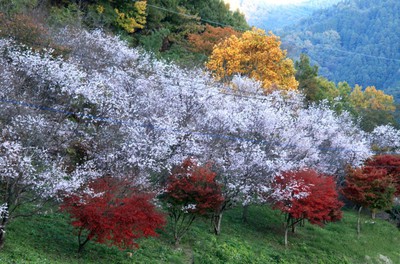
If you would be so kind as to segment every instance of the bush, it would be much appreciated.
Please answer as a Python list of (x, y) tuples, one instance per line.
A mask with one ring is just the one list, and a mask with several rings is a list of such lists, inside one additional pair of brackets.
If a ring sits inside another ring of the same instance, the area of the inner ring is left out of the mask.
[(37, 0), (0, 0), (0, 8), (1, 12), (3, 12), (8, 15), (15, 15), (15, 14), (30, 10), (35, 7), (37, 6), (38, 2)]
[(83, 17), (83, 13), (80, 9), (78, 5), (74, 4), (69, 4), (69, 5), (62, 7), (55, 7), (55, 6), (50, 9), (50, 15), (48, 20), (50, 25), (55, 26), (79, 26), (81, 22)]
[(135, 240), (142, 237), (157, 236), (156, 229), (161, 228), (165, 225), (164, 217), (161, 213), (157, 212), (155, 206), (151, 203), (152, 195), (135, 192), (129, 181), (121, 179), (109, 177), (103, 177), (90, 182), (85, 190), (77, 194), (73, 194), (66, 197), (61, 207), (61, 209), (69, 213), (74, 220), (72, 224), (78, 229), (79, 253), (88, 242), (93, 239), (99, 243), (114, 245), (120, 248), (126, 248), (139, 247)]
[(42, 51), (44, 49), (54, 49), (53, 56), (66, 56), (68, 53), (68, 49), (62, 46), (53, 43), (48, 30), (43, 24), (37, 21), (31, 16), (23, 14), (17, 14), (10, 17), (6, 16), (4, 13), (0, 13), (0, 38), (10, 38), (19, 44), (38, 52)]
[(161, 199), (165, 202), (173, 227), (175, 244), (178, 245), (182, 237), (186, 234), (196, 217), (201, 216), (206, 216), (215, 212), (223, 202), (221, 187), (215, 180), (217, 174), (211, 170), (210, 163), (199, 167), (193, 159), (188, 158), (179, 166), (174, 169), (168, 180), (165, 193), (161, 195)]

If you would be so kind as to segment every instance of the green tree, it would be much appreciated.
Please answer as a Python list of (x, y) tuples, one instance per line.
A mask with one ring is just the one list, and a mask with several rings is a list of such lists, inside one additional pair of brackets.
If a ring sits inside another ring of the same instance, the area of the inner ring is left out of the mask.
[(318, 89), (317, 91), (317, 95), (316, 97), (317, 101), (326, 100), (332, 105), (334, 104), (335, 97), (336, 98), (338, 98), (339, 94), (339, 92), (334, 82), (332, 82), (327, 79), (323, 77), (319, 77), (315, 80), (317, 80)]
[(317, 96), (319, 87), (318, 86), (317, 75), (318, 77), (318, 66), (311, 66), (309, 57), (305, 54), (301, 54), (300, 60), (295, 62), (295, 66), (296, 72), (295, 77), (299, 84), (298, 89), (305, 95), (307, 102), (313, 102), (317, 101)]
[(146, 23), (146, 15), (147, 1), (114, 0), (94, 0), (90, 1), (70, 0), (54, 0), (53, 13), (61, 13), (66, 9), (71, 9), (71, 7), (75, 6), (85, 14), (78, 19), (83, 19), (90, 26), (100, 26), (113, 27), (117, 30), (121, 30), (127, 33), (132, 33), (139, 29), (143, 29)]

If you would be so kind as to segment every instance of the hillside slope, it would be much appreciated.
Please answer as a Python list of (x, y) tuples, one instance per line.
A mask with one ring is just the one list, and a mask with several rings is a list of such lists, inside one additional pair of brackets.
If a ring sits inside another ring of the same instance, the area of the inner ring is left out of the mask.
[[(292, 263), (333, 263), (366, 263), (371, 264), (378, 263), (400, 263), (400, 255), (398, 249), (398, 245), (400, 241), (400, 233), (393, 225), (381, 220), (371, 221), (368, 216), (363, 216), (362, 233), (358, 240), (355, 229), (356, 223), (356, 213), (346, 211), (342, 222), (329, 224), (323, 229), (317, 226), (307, 225), (298, 229), (298, 233), (289, 235), (290, 246), (286, 249), (283, 245), (283, 215), (266, 207), (260, 207), (252, 206), (249, 211), (249, 223), (243, 223), (241, 217), (241, 210), (237, 209), (228, 212), (223, 219), (222, 234), (218, 237), (211, 234), (208, 221), (198, 221), (183, 241), (179, 248), (175, 248), (172, 244), (172, 237), (169, 227), (162, 232), (159, 238), (143, 240), (139, 249), (131, 251), (122, 251), (93, 243), (89, 243), (82, 255), (77, 255), (77, 241), (66, 217), (58, 213), (39, 216), (29, 219), (22, 219), (13, 223), (9, 232), (9, 239), (0, 257), (1, 263), (69, 263), (184, 263)], [(391, 262), (385, 262), (388, 258)]]

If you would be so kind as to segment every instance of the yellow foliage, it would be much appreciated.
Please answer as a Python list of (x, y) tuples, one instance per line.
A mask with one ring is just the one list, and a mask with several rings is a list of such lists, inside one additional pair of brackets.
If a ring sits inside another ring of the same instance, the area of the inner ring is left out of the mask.
[(146, 12), (147, 2), (145, 1), (137, 1), (136, 3), (135, 1), (134, 7), (136, 11), (136, 22), (142, 26), (141, 28), (143, 28), (146, 23)]
[(100, 5), (97, 5), (96, 7), (96, 11), (100, 14), (104, 13), (104, 6)]
[(240, 38), (234, 35), (215, 46), (207, 64), (206, 67), (212, 71), (217, 80), (225, 80), (236, 74), (245, 75), (255, 79), (261, 81), (266, 92), (268, 92), (276, 88), (283, 90), (296, 90), (299, 84), (295, 79), (295, 71), (293, 61), (286, 57), (286, 51), (281, 50), (280, 45), (281, 43), (278, 37), (270, 32), (267, 36), (264, 30), (255, 29), (244, 32)]
[(357, 108), (388, 111), (395, 111), (396, 108), (394, 104), (394, 100), (392, 96), (386, 94), (382, 91), (377, 89), (373, 86), (368, 86), (363, 93), (362, 90), (362, 86), (356, 85), (354, 89), (350, 95), (350, 100), (353, 106)]
[(350, 101), (353, 106), (357, 108), (366, 108), (365, 102), (364, 95), (362, 91), (362, 87), (358, 85), (355, 85), (354, 90), (351, 92), (350, 97)]
[(145, 1), (138, 1), (136, 2), (135, 2), (132, 8), (129, 12), (121, 12), (117, 9), (114, 9), (117, 15), (116, 23), (126, 31), (129, 33), (133, 33), (136, 29), (143, 29), (146, 23), (146, 12), (147, 2)]

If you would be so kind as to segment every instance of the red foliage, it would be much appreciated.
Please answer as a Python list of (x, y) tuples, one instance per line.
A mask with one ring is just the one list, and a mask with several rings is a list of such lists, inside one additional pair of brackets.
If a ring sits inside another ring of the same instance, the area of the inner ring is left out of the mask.
[(207, 55), (211, 55), (214, 46), (227, 38), (231, 37), (232, 35), (236, 35), (238, 38), (241, 34), (241, 32), (235, 30), (229, 27), (214, 27), (207, 24), (205, 29), (203, 33), (197, 34), (188, 34), (188, 40), (192, 46), (192, 50), (195, 52), (203, 53)]
[(345, 181), (345, 186), (343, 190), (344, 195), (350, 200), (359, 205), (372, 209), (387, 209), (392, 206), (395, 189), (393, 182), (393, 176), (389, 174), (387, 168), (379, 165), (382, 160), (380, 158), (376, 159), (375, 158), (366, 162), (366, 164), (370, 164), (374, 166), (367, 165), (363, 167), (354, 169), (349, 169)]
[(215, 181), (216, 173), (211, 170), (210, 164), (199, 166), (192, 160), (188, 157), (180, 166), (175, 168), (169, 178), (165, 193), (161, 197), (167, 205), (167, 209), (172, 222), (175, 244), (177, 245), (183, 236), (189, 229), (191, 225), (197, 216), (206, 216), (217, 211), (224, 201), (221, 190), (221, 186)]
[(319, 174), (313, 170), (302, 170), (298, 171), (289, 171), (284, 173), (275, 179), (275, 184), (274, 188), (278, 188), (278, 193), (283, 194), (274, 197), (275, 207), (286, 213), (288, 213), (290, 217), (298, 220), (302, 219), (306, 219), (313, 224), (322, 225), (326, 222), (331, 221), (336, 221), (341, 219), (342, 214), (340, 210), (343, 205), (341, 201), (338, 200), (338, 194), (335, 182), (333, 178), (325, 175)]
[(396, 185), (396, 195), (400, 195), (400, 156), (398, 155), (380, 155), (372, 158), (366, 161), (366, 166), (369, 166), (374, 167), (378, 169), (384, 169), (388, 172), (386, 173), (392, 176), (394, 184)]
[[(134, 240), (141, 237), (157, 236), (156, 229), (165, 226), (165, 221), (164, 216), (156, 211), (155, 206), (150, 202), (152, 195), (134, 192), (129, 186), (128, 182), (110, 177), (105, 177), (93, 181), (88, 184), (88, 189), (92, 190), (92, 193), (84, 192), (83, 193), (69, 196), (64, 199), (61, 209), (69, 213), (75, 220), (71, 223), (79, 229), (79, 252), (88, 241), (93, 239), (99, 243), (107, 243), (123, 248), (139, 247)], [(84, 230), (88, 231), (85, 241), (80, 240)]]
[(191, 214), (204, 215), (208, 213), (213, 212), (221, 205), (224, 200), (222, 196), (221, 187), (215, 180), (216, 173), (211, 170), (211, 166), (209, 164), (202, 166), (198, 166), (193, 160), (188, 158), (182, 164), (182, 165), (174, 169), (169, 179), (164, 197), (165, 201), (175, 207), (179, 207)]

